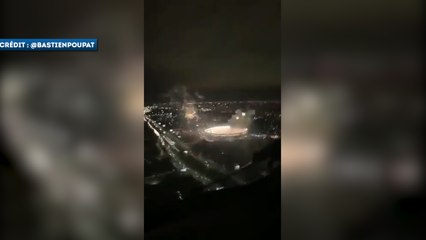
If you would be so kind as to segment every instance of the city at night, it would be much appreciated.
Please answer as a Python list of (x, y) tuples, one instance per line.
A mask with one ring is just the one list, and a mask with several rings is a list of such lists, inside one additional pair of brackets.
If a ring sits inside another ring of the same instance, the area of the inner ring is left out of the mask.
[(281, 100), (280, 12), (280, 1), (273, 0), (263, 1), (200, 1), (145, 1), (146, 12), (145, 19), (145, 71), (144, 86), (145, 90), (144, 125), (144, 173), (145, 229), (147, 239), (182, 237), (186, 239), (211, 239), (224, 236), (231, 239), (279, 239), (280, 212)]
[(126, 0), (20, 1), (0, 0), (0, 240), (365, 240), (424, 240), (425, 170), (422, 129), (425, 121), (423, 54), (423, 1), (324, 0), (320, 1), (278, 0)]
[(255, 159), (254, 154), (267, 146), (280, 141), (280, 103), (276, 101), (228, 102), (221, 102), (177, 103), (157, 104), (145, 107), (145, 165), (146, 201), (160, 201), (173, 198), (184, 199), (186, 195), (202, 189), (206, 191), (214, 191), (246, 184), (268, 175), (273, 164), (279, 165), (279, 156), (267, 159)]

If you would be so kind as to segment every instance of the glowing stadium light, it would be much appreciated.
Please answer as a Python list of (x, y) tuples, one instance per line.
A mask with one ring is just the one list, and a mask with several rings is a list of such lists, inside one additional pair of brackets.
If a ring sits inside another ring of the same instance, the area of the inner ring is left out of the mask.
[(217, 126), (205, 129), (203, 134), (202, 134), (206, 140), (210, 141), (221, 140), (230, 140), (237, 139), (243, 137), (247, 134), (248, 130), (247, 128), (235, 127), (233, 127), (229, 125), (223, 125), (221, 126)]

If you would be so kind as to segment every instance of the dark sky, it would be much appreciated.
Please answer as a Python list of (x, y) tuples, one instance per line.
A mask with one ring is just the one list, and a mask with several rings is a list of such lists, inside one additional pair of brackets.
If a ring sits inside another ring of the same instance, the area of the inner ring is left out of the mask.
[(281, 31), (280, 0), (145, 0), (145, 40), (144, 44), (145, 56), (145, 98), (147, 102), (162, 100), (160, 96), (174, 86), (183, 85), (206, 96), (207, 99), (215, 99), (222, 100), (240, 98), (244, 100), (251, 99), (280, 99), (280, 35)]

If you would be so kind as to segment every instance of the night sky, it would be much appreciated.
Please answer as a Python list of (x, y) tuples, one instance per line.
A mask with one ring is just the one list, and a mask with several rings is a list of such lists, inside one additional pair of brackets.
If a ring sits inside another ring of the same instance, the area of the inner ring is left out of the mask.
[(186, 86), (189, 90), (196, 91), (205, 96), (206, 100), (238, 100), (280, 99), (281, 23), (281, 9), (280, 0), (184, 0), (145, 0), (145, 40), (144, 44), (145, 78), (145, 98), (147, 103), (155, 101), (165, 101), (163, 94), (175, 86)]

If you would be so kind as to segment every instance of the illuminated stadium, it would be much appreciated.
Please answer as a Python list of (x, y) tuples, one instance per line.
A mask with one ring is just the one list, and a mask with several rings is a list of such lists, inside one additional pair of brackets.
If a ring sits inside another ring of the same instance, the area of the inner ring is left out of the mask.
[(220, 125), (222, 126), (217, 126), (208, 128), (204, 130), (201, 135), (204, 139), (208, 141), (229, 140), (234, 140), (244, 138), (247, 134), (248, 130), (247, 128), (237, 127), (233, 127), (229, 125)]

